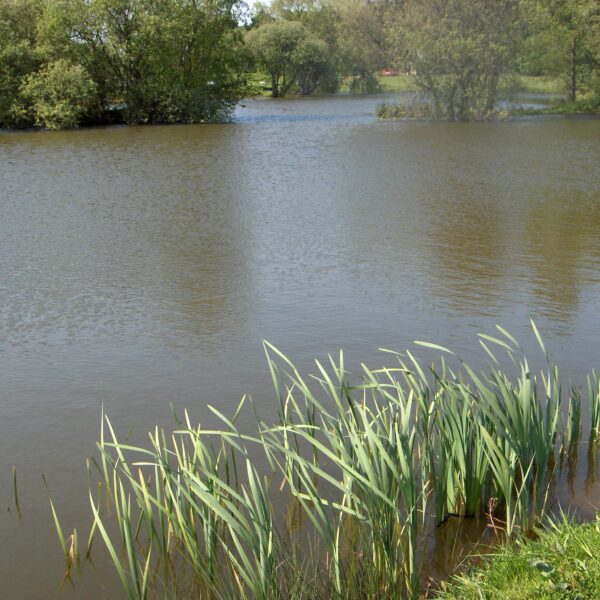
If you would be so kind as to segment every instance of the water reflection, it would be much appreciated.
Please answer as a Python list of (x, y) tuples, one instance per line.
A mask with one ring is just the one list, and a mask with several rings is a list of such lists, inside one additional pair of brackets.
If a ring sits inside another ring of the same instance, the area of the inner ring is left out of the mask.
[(533, 292), (539, 300), (544, 312), (549, 318), (570, 322), (576, 309), (582, 289), (582, 281), (597, 279), (597, 273), (590, 273), (589, 267), (597, 263), (600, 256), (600, 212), (597, 197), (576, 192), (572, 192), (557, 199), (551, 207), (543, 203), (529, 208), (525, 242), (528, 246), (526, 251), (533, 256), (531, 277)]

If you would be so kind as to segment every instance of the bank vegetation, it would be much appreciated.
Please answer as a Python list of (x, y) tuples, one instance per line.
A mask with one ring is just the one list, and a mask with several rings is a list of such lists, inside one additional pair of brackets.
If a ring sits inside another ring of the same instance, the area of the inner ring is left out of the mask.
[(479, 600), (483, 598), (491, 600), (564, 600), (568, 598), (593, 599), (600, 597), (600, 520), (590, 523), (576, 523), (564, 514), (548, 521), (547, 527), (532, 538), (523, 537), (516, 542), (507, 545), (479, 561), (464, 573), (453, 578), (438, 595), (439, 600)]
[(595, 111), (600, 101), (600, 6), (596, 0), (362, 0), (274, 0), (251, 9), (241, 0), (0, 0), (0, 128), (63, 128), (106, 123), (183, 123), (227, 119), (241, 97), (262, 93), (273, 95), (376, 92), (386, 87), (380, 75), (400, 74), (424, 101), (412, 111), (402, 106), (396, 113), (454, 120), (487, 119), (498, 110), (498, 99), (506, 93), (506, 80), (531, 77), (560, 80), (560, 91), (570, 103), (562, 107)]
[[(250, 432), (240, 427), (240, 415), (251, 406), (247, 399), (232, 411), (209, 407), (221, 425), (215, 429), (192, 423), (187, 413), (173, 432), (152, 430), (145, 445), (135, 446), (120, 440), (108, 418), (103, 418), (98, 460), (93, 461), (89, 502), (93, 516), (92, 532), (83, 539), (73, 532), (70, 545), (58, 524), (68, 570), (100, 537), (130, 598), (154, 595), (212, 598), (415, 598), (424, 592), (429, 535), (449, 519), (481, 519), (500, 543), (535, 535), (553, 506), (552, 490), (561, 469), (575, 465), (579, 451), (594, 461), (600, 430), (600, 377), (591, 372), (584, 390), (566, 385), (550, 360), (538, 375), (532, 372), (515, 339), (500, 327), (496, 336), (482, 335), (479, 341), (489, 360), (489, 370), (478, 373), (451, 351), (431, 343), (420, 343), (424, 350), (443, 353), (437, 365), (428, 368), (410, 352), (389, 354), (388, 365), (375, 370), (363, 365), (361, 377), (351, 380), (342, 355), (326, 364), (317, 363), (317, 374), (306, 379), (286, 356), (266, 343), (265, 348), (278, 404), (278, 418), (258, 421)], [(500, 364), (514, 364), (514, 375)], [(87, 540), (87, 548), (80, 548), (77, 539)], [(534, 326), (535, 334), (545, 354), (543, 343)]]

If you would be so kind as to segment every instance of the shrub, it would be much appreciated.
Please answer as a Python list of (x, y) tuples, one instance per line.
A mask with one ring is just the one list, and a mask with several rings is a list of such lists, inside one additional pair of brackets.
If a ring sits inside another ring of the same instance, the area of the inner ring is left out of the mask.
[(40, 70), (27, 76), (21, 87), (21, 96), (24, 102), (24, 106), (21, 110), (29, 114), (35, 126), (51, 129), (72, 128), (77, 127), (95, 103), (97, 90), (96, 84), (92, 81), (84, 67), (73, 64), (63, 58), (50, 63)]

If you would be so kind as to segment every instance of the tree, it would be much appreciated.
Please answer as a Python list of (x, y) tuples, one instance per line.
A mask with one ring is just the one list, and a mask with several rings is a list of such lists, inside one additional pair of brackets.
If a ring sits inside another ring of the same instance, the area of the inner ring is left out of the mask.
[(379, 84), (375, 73), (379, 70), (390, 65), (390, 55), (388, 41), (386, 37), (386, 22), (396, 14), (396, 6), (389, 0), (381, 0), (374, 2), (366, 2), (362, 0), (330, 0), (331, 6), (335, 9), (336, 17), (332, 20), (333, 28), (336, 33), (336, 54), (338, 69), (341, 74), (350, 80), (350, 90), (358, 92), (373, 92), (379, 90)]
[(70, 0), (78, 17), (69, 24), (66, 34), (76, 45), (83, 44), (90, 51), (91, 69), (102, 82), (101, 86), (113, 102), (124, 104), (126, 120), (131, 123), (187, 121), (210, 119), (230, 110), (244, 92), (242, 82), (237, 80), (235, 70), (236, 25), (232, 12), (235, 2), (231, 0), (165, 0), (159, 3), (148, 0)]
[(530, 52), (528, 66), (540, 72), (562, 76), (571, 101), (577, 100), (580, 93), (597, 88), (598, 72), (600, 68), (600, 53), (598, 49), (600, 34), (600, 2), (596, 0), (529, 0), (525, 5), (530, 33), (527, 45)]
[[(242, 41), (238, 21), (244, 3), (239, 0), (0, 0), (0, 126), (29, 126), (50, 120), (54, 126), (72, 126), (72, 118), (87, 122), (102, 122), (114, 115), (122, 116), (127, 123), (190, 122), (215, 119), (227, 115), (246, 91), (238, 49)], [(79, 103), (76, 94), (58, 96), (57, 83), (61, 78), (65, 86), (75, 86), (74, 73), (79, 73), (87, 86), (84, 101)], [(62, 121), (49, 107), (54, 103), (62, 107), (60, 113), (67, 115), (66, 103), (72, 103), (72, 112)]]
[(321, 84), (329, 78), (334, 72), (334, 68), (329, 53), (329, 49), (327, 45), (324, 41), (318, 39), (313, 36), (309, 36), (299, 45), (293, 55), (292, 60), (296, 67), (296, 79), (298, 86), (298, 93), (301, 95), (310, 95), (319, 88)]
[(27, 75), (37, 69), (40, 63), (40, 58), (36, 48), (36, 26), (41, 10), (41, 3), (36, 0), (14, 0), (10, 2), (0, 0), (0, 127), (10, 127), (21, 124), (29, 124), (21, 121), (19, 115), (15, 113), (15, 109), (18, 105), (19, 90), (22, 82)]
[(390, 32), (398, 54), (398, 62), (403, 69), (414, 74), (416, 84), (430, 99), (434, 117), (455, 120), (465, 120), (485, 118), (493, 113), (497, 101), (498, 85), (501, 76), (512, 68), (517, 53), (520, 36), (519, 0), (407, 0)]
[[(301, 43), (302, 49), (297, 55), (297, 61), (307, 66), (307, 59), (311, 57), (309, 69), (303, 68), (303, 74), (310, 73), (311, 84), (305, 86), (306, 78), (299, 75), (304, 81), (297, 81), (300, 93), (311, 93), (317, 90), (336, 92), (344, 80), (349, 81), (352, 91), (374, 91), (379, 87), (375, 76), (377, 69), (386, 66), (384, 26), (389, 0), (369, 4), (359, 0), (275, 0), (270, 4), (257, 4), (253, 27), (259, 29), (275, 23), (290, 22), (301, 24), (311, 37), (311, 42)], [(290, 54), (288, 68), (293, 70), (294, 57)]]
[(296, 59), (300, 46), (309, 38), (309, 34), (305, 27), (299, 22), (282, 20), (264, 25), (249, 32), (246, 38), (246, 42), (253, 53), (258, 64), (267, 70), (271, 78), (272, 97), (286, 96), (291, 86), (295, 84), (299, 68)]
[(21, 110), (28, 111), (29, 120), (34, 122), (34, 126), (52, 129), (74, 128), (79, 124), (83, 116), (87, 114), (96, 97), (96, 86), (82, 66), (73, 64), (64, 59), (60, 59), (28, 75), (21, 86), (20, 95), (23, 101)]

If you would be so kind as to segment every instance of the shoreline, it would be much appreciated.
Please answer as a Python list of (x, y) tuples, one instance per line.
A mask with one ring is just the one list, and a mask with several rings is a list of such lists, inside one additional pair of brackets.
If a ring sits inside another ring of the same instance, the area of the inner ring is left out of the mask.
[(566, 597), (583, 598), (599, 597), (600, 591), (600, 514), (592, 521), (575, 523), (563, 514), (557, 519), (551, 520), (531, 539), (525, 537), (500, 547), (490, 556), (471, 556), (472, 564), (462, 573), (453, 575), (450, 579), (442, 583), (436, 597), (442, 600), (474, 600), (480, 598), (504, 598), (508, 600), (544, 598), (548, 600), (558, 600)]
[[(281, 98), (273, 98), (266, 96), (249, 97), (242, 100), (238, 106), (244, 107), (244, 103), (249, 101), (274, 102), (305, 100), (310, 101), (336, 99), (345, 99), (349, 100), (369, 97), (383, 99), (373, 116), (379, 121), (402, 122), (510, 122), (533, 117), (596, 118), (600, 117), (600, 104), (585, 105), (584, 101), (575, 103), (563, 102), (540, 108), (531, 108), (519, 107), (517, 102), (515, 107), (505, 111), (501, 111), (486, 118), (474, 119), (467, 121), (434, 118), (429, 115), (424, 115), (420, 110), (425, 104), (409, 105), (402, 105), (395, 101), (387, 102), (393, 93), (388, 90), (371, 94), (359, 94), (343, 93), (302, 96), (288, 96)], [(38, 133), (99, 130), (105, 129), (158, 127), (198, 125), (237, 125), (236, 118), (225, 119), (212, 121), (128, 124), (124, 123), (103, 123), (83, 125), (75, 128), (54, 129), (33, 127), (25, 128), (0, 128), (0, 135), (27, 133)], [(404, 109), (399, 116), (395, 116), (394, 112), (400, 109)], [(382, 113), (382, 108), (393, 112)], [(399, 93), (411, 93), (410, 89)]]

